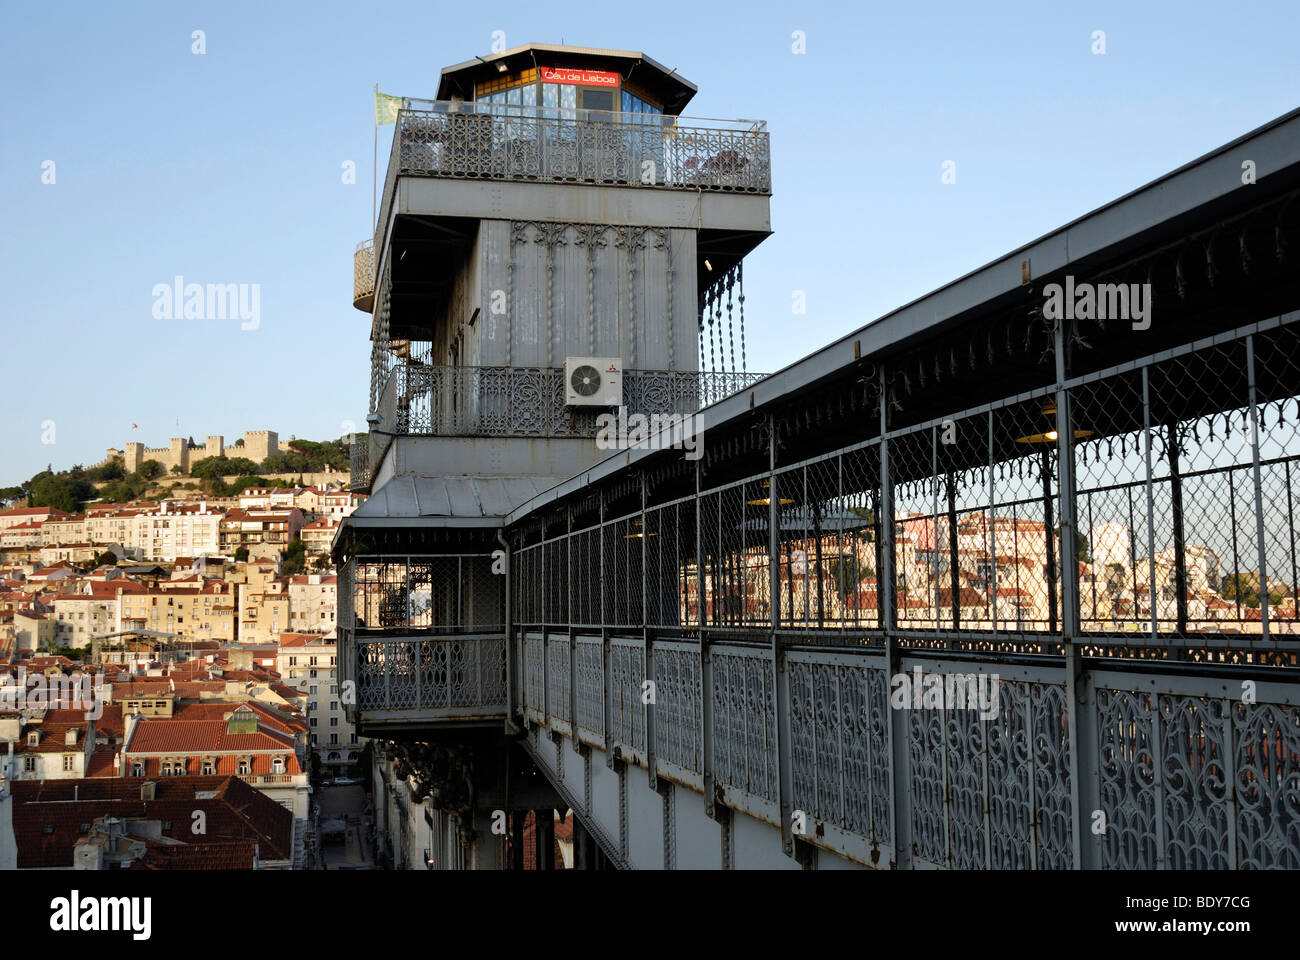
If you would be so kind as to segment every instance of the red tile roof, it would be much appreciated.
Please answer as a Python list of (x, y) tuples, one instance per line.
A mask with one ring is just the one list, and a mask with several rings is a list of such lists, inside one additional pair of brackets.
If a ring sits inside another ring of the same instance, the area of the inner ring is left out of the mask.
[[(232, 776), (165, 777), (155, 783), (155, 800), (141, 800), (141, 778), (113, 778), (84, 780), (17, 781), (9, 785), (14, 795), (13, 824), (18, 850), (18, 869), (71, 868), (74, 846), (85, 834), (82, 827), (104, 817), (156, 820), (171, 826), (162, 835), (183, 842), (191, 850), (213, 849), (207, 869), (226, 869), (231, 862), (231, 844), (257, 844), (261, 860), (291, 860), (293, 853), (293, 814), (270, 797)], [(202, 810), (206, 817), (206, 833), (195, 835), (190, 830), (194, 810)], [(155, 863), (161, 865), (193, 862), (189, 854), (162, 855)], [(144, 861), (147, 865), (159, 847), (151, 844)]]
[[(260, 724), (256, 733), (227, 734), (227, 723), (222, 720), (205, 720), (195, 721), (142, 716), (127, 747), (127, 752), (132, 755), (149, 754), (198, 755), (224, 753), (249, 753), (254, 751), (293, 752), (294, 742), (291, 736)], [(237, 708), (233, 705), (223, 705), (225, 714)]]

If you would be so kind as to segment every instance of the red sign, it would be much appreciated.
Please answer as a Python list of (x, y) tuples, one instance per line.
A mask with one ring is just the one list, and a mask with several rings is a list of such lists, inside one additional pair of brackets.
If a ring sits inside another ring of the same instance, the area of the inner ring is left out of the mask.
[(548, 83), (562, 83), (584, 85), (618, 87), (620, 75), (614, 72), (588, 70), (569, 68), (557, 68), (541, 67), (541, 73), (542, 81)]

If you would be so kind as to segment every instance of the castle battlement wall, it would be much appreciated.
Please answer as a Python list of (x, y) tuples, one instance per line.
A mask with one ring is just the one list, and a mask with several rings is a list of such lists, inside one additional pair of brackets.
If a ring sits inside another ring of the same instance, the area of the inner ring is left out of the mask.
[(203, 446), (191, 450), (187, 438), (170, 438), (167, 447), (149, 448), (138, 442), (127, 442), (121, 451), (108, 447), (106, 458), (95, 466), (106, 464), (115, 456), (122, 456), (125, 470), (129, 473), (135, 472), (146, 460), (155, 460), (163, 465), (165, 473), (170, 474), (177, 465), (183, 473), (188, 474), (192, 464), (209, 456), (244, 457), (259, 464), (271, 454), (287, 452), (288, 447), (280, 443), (276, 430), (245, 431), (243, 438), (243, 446), (225, 445), (223, 435), (207, 435)]

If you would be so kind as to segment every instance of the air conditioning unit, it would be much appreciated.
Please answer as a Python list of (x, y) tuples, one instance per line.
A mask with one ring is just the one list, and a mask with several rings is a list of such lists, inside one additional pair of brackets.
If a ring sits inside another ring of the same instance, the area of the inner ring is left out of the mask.
[(567, 357), (565, 363), (565, 386), (566, 406), (580, 406), (618, 407), (623, 405), (621, 358), (606, 357)]

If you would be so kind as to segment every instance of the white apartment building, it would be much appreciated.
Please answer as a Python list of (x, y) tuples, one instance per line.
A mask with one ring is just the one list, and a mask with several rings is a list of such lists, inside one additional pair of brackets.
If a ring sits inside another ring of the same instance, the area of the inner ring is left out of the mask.
[(239, 507), (244, 509), (255, 508), (291, 508), (297, 505), (296, 501), (303, 488), (287, 488), (265, 487), (263, 488), (247, 488), (240, 493), (239, 500)]
[(277, 658), (277, 668), (283, 683), (306, 693), (311, 748), (318, 753), (323, 767), (340, 770), (353, 761), (361, 746), (355, 730), (348, 722), (344, 713), (338, 678), (336, 640), (318, 635), (297, 633), (280, 634)]
[(209, 508), (205, 501), (198, 504), (182, 504), (164, 501), (157, 509), (140, 513), (133, 517), (132, 540), (125, 545), (138, 549), (143, 558), (154, 560), (173, 560), (179, 557), (194, 557), (218, 554), (220, 543), (220, 526), (223, 515), (220, 511)]
[(309, 574), (290, 577), (288, 587), (291, 630), (295, 632), (312, 633), (320, 632), (332, 634), (336, 627), (337, 593), (337, 579), (336, 575)]

